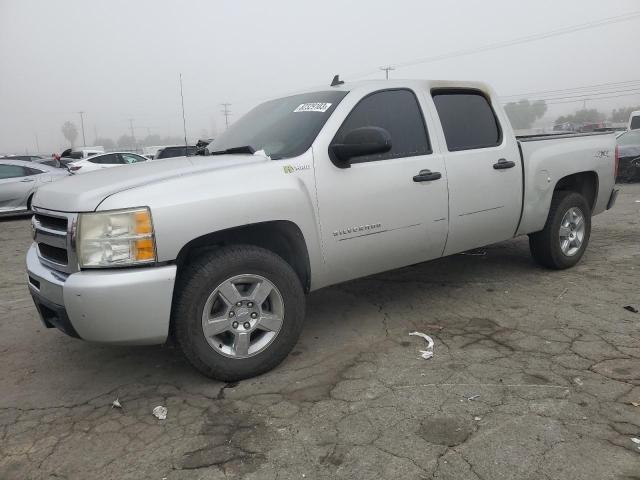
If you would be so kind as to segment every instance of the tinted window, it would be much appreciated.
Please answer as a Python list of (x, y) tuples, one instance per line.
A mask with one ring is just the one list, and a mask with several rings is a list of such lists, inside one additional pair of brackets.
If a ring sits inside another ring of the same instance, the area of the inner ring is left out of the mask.
[(86, 160), (92, 163), (99, 164), (118, 164), (122, 163), (116, 154), (105, 154), (107, 155), (102, 155), (88, 159)]
[(6, 179), (11, 178), (22, 177), (27, 176), (24, 167), (13, 165), (0, 164), (0, 179)]
[(33, 175), (35, 175), (43, 173), (43, 171), (28, 167), (23, 167), (26, 175), (28, 176)]
[(182, 156), (193, 156), (196, 152), (197, 148), (194, 146), (190, 146), (187, 148), (183, 146), (179, 147), (167, 147), (159, 151), (158, 155), (155, 158), (157, 159), (170, 158)]
[(633, 131), (628, 131), (620, 136), (617, 140), (618, 145), (623, 146), (635, 145), (640, 146), (640, 131), (637, 132)]
[(423, 117), (415, 95), (410, 90), (390, 90), (374, 93), (362, 99), (353, 109), (338, 131), (332, 143), (341, 143), (347, 133), (354, 129), (368, 126), (379, 127), (388, 131), (391, 137), (392, 147), (389, 152), (367, 156), (355, 157), (350, 162), (355, 163), (414, 156), (427, 154), (431, 152)]
[(454, 151), (498, 146), (501, 142), (501, 131), (494, 112), (485, 96), (479, 92), (459, 90), (435, 90), (431, 93), (440, 119), (449, 151)]
[(262, 150), (274, 160), (297, 156), (308, 150), (325, 123), (347, 92), (334, 90), (307, 93), (281, 98), (263, 103), (252, 110), (233, 124), (206, 148), (211, 152), (219, 152), (233, 148), (249, 146), (255, 151)]
[(640, 116), (636, 116), (632, 118), (630, 126), (630, 129), (640, 129)]
[(123, 161), (123, 163), (129, 164), (146, 161), (146, 159), (137, 155), (133, 154), (124, 153), (120, 155)]

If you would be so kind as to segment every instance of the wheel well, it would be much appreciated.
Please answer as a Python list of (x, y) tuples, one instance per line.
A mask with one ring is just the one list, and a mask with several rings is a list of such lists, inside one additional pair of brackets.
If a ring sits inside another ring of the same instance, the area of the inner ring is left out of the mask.
[(306, 244), (302, 233), (297, 225), (289, 221), (268, 221), (219, 231), (204, 235), (189, 242), (181, 249), (176, 260), (179, 272), (182, 266), (195, 260), (203, 251), (227, 245), (241, 244), (258, 246), (271, 251), (283, 258), (296, 272), (305, 291), (308, 292), (310, 287), (310, 263)]
[(554, 191), (573, 191), (579, 193), (584, 196), (591, 209), (595, 208), (595, 203), (597, 199), (598, 187), (598, 177), (596, 173), (591, 171), (590, 171), (576, 173), (562, 178), (556, 184)]
[(28, 197), (26, 207), (27, 205), (27, 210), (31, 210), (32, 198), (33, 200), (34, 193), (33, 193)]

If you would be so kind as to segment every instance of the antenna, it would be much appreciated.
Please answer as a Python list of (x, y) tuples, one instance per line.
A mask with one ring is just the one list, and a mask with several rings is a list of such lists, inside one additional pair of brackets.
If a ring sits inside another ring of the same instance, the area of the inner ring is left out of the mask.
[(181, 101), (182, 106), (183, 126), (184, 134), (185, 152), (185, 156), (188, 156), (187, 134), (186, 129), (186, 122), (185, 115), (184, 102), (183, 89), (182, 74), (180, 73), (179, 77), (180, 81), (180, 85)]
[(330, 85), (331, 86), (337, 86), (345, 83), (343, 81), (339, 79), (339, 75), (335, 75)]

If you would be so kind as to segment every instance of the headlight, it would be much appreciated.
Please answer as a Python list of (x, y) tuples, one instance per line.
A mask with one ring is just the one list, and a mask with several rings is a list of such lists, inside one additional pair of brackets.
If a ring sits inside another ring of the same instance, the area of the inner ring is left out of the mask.
[(156, 253), (154, 233), (151, 215), (148, 208), (132, 209), (90, 213), (83, 213), (79, 215), (77, 240), (79, 264), (83, 268), (96, 268), (116, 266), (126, 266), (152, 263), (156, 261)]

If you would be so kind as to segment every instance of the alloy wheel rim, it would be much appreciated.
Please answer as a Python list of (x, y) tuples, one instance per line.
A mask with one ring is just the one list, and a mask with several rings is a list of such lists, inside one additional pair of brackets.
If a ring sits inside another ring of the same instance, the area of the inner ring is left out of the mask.
[(559, 236), (560, 248), (563, 254), (567, 256), (574, 256), (579, 252), (583, 244), (586, 230), (584, 214), (578, 207), (572, 207), (567, 211), (563, 217), (560, 225)]
[(252, 357), (263, 351), (274, 341), (281, 329), (284, 318), (284, 304), (281, 293), (273, 283), (264, 277), (254, 274), (242, 274), (227, 279), (215, 288), (205, 302), (202, 314), (202, 329), (206, 340), (213, 349), (226, 357), (238, 359)]

